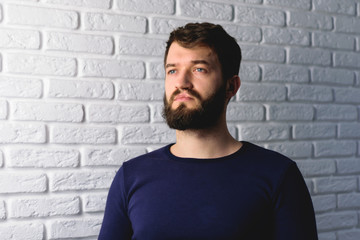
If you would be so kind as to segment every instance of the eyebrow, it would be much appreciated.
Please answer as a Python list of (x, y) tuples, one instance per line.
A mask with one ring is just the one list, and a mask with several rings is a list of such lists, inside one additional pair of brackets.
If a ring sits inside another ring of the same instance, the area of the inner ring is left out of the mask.
[[(204, 60), (192, 60), (191, 62), (194, 64), (201, 64), (210, 65), (210, 63), (208, 61)], [(165, 68), (174, 67), (178, 64), (170, 63), (169, 63), (165, 65)]]

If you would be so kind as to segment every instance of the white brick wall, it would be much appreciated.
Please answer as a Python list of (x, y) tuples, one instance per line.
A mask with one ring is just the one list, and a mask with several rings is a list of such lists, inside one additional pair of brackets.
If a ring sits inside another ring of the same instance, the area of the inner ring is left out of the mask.
[(360, 2), (356, 0), (229, 0), (225, 1), (215, 0), (87, 0), (0, 0), (0, 238), (5, 240), (34, 239), (96, 239), (101, 224), (108, 188), (116, 171), (124, 161), (173, 141), (175, 137), (173, 131), (167, 128), (161, 116), (164, 74), (162, 65), (164, 45), (170, 30), (191, 21), (210, 21), (221, 24), (237, 39), (243, 50), (243, 61), (240, 73), (243, 87), (230, 104), (227, 112), (231, 134), (241, 140), (248, 140), (283, 153), (296, 161), (304, 176), (312, 196), (316, 212), (320, 240), (354, 240), (360, 238), (360, 39)]

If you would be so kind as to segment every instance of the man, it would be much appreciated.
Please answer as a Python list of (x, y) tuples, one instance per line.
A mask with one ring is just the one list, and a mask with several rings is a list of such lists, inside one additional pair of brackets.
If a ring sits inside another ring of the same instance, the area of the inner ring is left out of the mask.
[(164, 103), (164, 115), (170, 128), (176, 129), (176, 143), (125, 162), (116, 175), (109, 192), (104, 219), (99, 238), (108, 240), (115, 239), (157, 239), (198, 239), (285, 240), (317, 240), (316, 226), (313, 208), (309, 193), (300, 172), (293, 161), (280, 154), (257, 146), (247, 142), (239, 142), (230, 135), (226, 122), (226, 108), (229, 101), (237, 92), (240, 86), (238, 74), (241, 58), (241, 50), (235, 40), (225, 32), (221, 26), (208, 23), (195, 23), (181, 27), (172, 32), (167, 43), (164, 62), (166, 73)]

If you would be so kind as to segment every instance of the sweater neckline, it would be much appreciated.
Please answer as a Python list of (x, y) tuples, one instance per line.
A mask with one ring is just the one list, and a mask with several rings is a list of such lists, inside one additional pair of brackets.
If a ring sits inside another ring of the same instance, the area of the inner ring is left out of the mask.
[(188, 162), (215, 162), (224, 161), (229, 159), (233, 159), (236, 156), (242, 154), (242, 152), (244, 152), (249, 145), (249, 143), (245, 141), (241, 141), (242, 145), (238, 150), (231, 154), (224, 156), (216, 158), (187, 158), (175, 156), (176, 155), (172, 154), (170, 150), (171, 146), (175, 144), (175, 143), (170, 144), (166, 146), (165, 147), (165, 152), (171, 160), (177, 161)]

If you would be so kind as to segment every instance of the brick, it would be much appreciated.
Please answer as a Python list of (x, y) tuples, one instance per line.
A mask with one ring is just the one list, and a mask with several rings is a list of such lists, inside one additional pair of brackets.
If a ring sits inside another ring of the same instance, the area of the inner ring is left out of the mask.
[(351, 158), (347, 159), (338, 159), (336, 160), (337, 166), (337, 172), (341, 174), (351, 174), (360, 173), (360, 160), (357, 158)]
[(319, 176), (324, 175), (324, 176), (333, 174), (336, 172), (336, 168), (335, 161), (333, 160), (325, 159), (323, 160), (301, 160), (297, 161), (297, 164), (302, 173), (305, 177), (314, 176)]
[(349, 86), (353, 85), (354, 81), (354, 73), (348, 70), (340, 69), (326, 68), (322, 68), (316, 67), (312, 69), (312, 82), (317, 83), (322, 83), (326, 84), (327, 83), (339, 85), (345, 85)]
[(80, 68), (79, 66), (81, 76), (90, 77), (107, 77), (112, 78), (141, 79), (145, 77), (145, 67), (143, 62), (139, 61), (132, 61), (114, 60), (92, 59), (85, 59), (80, 62)]
[(315, 188), (315, 192), (318, 193), (336, 193), (353, 191), (357, 189), (357, 182), (355, 177), (346, 177), (348, 176), (340, 177), (334, 177), (329, 177), (317, 178), (314, 180)]
[(122, 11), (137, 12), (143, 13), (160, 14), (170, 15), (175, 13), (175, 1), (173, 0), (135, 0), (131, 1), (123, 0), (117, 0), (116, 3), (117, 9), (118, 9)]
[(238, 41), (243, 42), (260, 42), (262, 37), (261, 36), (261, 29), (257, 27), (243, 26), (239, 26), (227, 24), (222, 24), (222, 25), (227, 32)]
[(116, 132), (115, 128), (111, 127), (93, 127), (73, 126), (59, 125), (51, 127), (50, 136), (50, 141), (53, 143), (77, 144), (106, 144), (115, 143), (116, 139)]
[(360, 137), (360, 123), (340, 123), (339, 126), (339, 138), (352, 138), (359, 139)]
[(232, 102), (228, 105), (226, 117), (228, 121), (236, 121), (234, 122), (241, 121), (260, 121), (264, 120), (265, 116), (265, 110), (262, 104), (244, 104), (236, 102)]
[(67, 238), (71, 239), (78, 238), (85, 238), (89, 239), (89, 237), (93, 236), (97, 236), (100, 230), (102, 220), (99, 218), (84, 218), (79, 220), (77, 219), (55, 220), (50, 223), (50, 227), (48, 233), (50, 239), (60, 239)]
[(336, 13), (343, 14), (354, 15), (356, 10), (355, 7), (355, 3), (351, 1), (343, 1), (340, 3), (339, 1), (335, 0), (313, 0), (313, 6), (316, 11), (321, 11), (331, 13)]
[(255, 4), (261, 4), (263, 0), (239, 0), (238, 2), (242, 3)]
[(236, 21), (237, 23), (246, 24), (264, 25), (283, 26), (285, 25), (285, 13), (282, 11), (274, 10), (267, 8), (258, 8), (241, 6), (237, 6), (235, 10)]
[(163, 105), (162, 103), (152, 103), (154, 104), (150, 104), (150, 115), (151, 123), (164, 123), (165, 121), (162, 115)]
[(313, 35), (313, 40), (314, 46), (318, 47), (336, 49), (349, 50), (353, 50), (355, 46), (355, 38), (356, 37), (337, 33), (332, 33), (314, 32)]
[(262, 78), (263, 81), (274, 82), (289, 82), (302, 83), (306, 83), (310, 81), (310, 76), (308, 68), (299, 66), (290, 66), (270, 64), (265, 64), (261, 66), (263, 71)]
[(314, 145), (315, 149), (314, 153), (315, 157), (331, 157), (350, 156), (356, 153), (356, 142), (344, 140), (338, 141), (332, 140), (328, 140), (330, 141), (323, 141), (315, 142)]
[(39, 49), (40, 47), (40, 35), (39, 31), (27, 30), (21, 29), (0, 29), (0, 48), (15, 49)]
[(265, 28), (264, 27), (263, 32), (264, 43), (276, 44), (285, 45), (290, 45), (309, 46), (310, 44), (310, 32), (306, 30), (301, 29), (297, 29), (285, 28), (287, 29), (279, 28)]
[(256, 82), (260, 81), (261, 74), (261, 70), (258, 64), (247, 63), (243, 63), (240, 68), (239, 76), (242, 82)]
[(318, 236), (319, 240), (337, 240), (336, 233), (334, 232), (320, 232), (319, 234), (318, 232)]
[(30, 149), (22, 148), (20, 149), (13, 149), (9, 150), (7, 161), (8, 166), (18, 168), (16, 167), (22, 168), (26, 167), (39, 168), (62, 168), (75, 167), (79, 166), (80, 155), (77, 150), (65, 149), (53, 149), (49, 148), (45, 149), (44, 148), (36, 149), (32, 148)]
[(50, 198), (30, 198), (14, 199), (10, 200), (9, 207), (9, 218), (26, 218), (30, 217), (33, 218), (42, 217), (61, 216), (78, 214), (80, 211), (80, 201), (78, 197), (54, 197)]
[(8, 114), (8, 105), (7, 101), (4, 100), (0, 100), (0, 120), (2, 119), (6, 119)]
[(334, 55), (334, 66), (338, 67), (342, 67), (359, 69), (360, 67), (360, 53), (346, 52), (336, 52)]
[(4, 201), (0, 201), (0, 220), (2, 220), (6, 219), (6, 214), (5, 203)]
[(338, 194), (337, 196), (338, 208), (343, 209), (349, 208), (347, 209), (359, 208), (360, 206), (360, 193), (345, 193), (343, 194)]
[(17, 193), (41, 193), (47, 191), (47, 182), (46, 175), (41, 173), (18, 172), (2, 172), (0, 175), (0, 179), (2, 184), (0, 186), (0, 194)]
[(49, 174), (49, 186), (51, 192), (68, 191), (75, 190), (87, 190), (104, 189), (108, 189), (115, 175), (115, 170), (109, 170), (95, 171), (83, 170), (81, 171), (75, 171), (57, 172)]
[(270, 149), (281, 153), (289, 157), (290, 158), (304, 158), (311, 157), (312, 153), (312, 144), (309, 142), (282, 142), (280, 143), (270, 143), (266, 145), (268, 149)]
[(259, 84), (247, 83), (243, 83), (241, 86), (239, 96), (239, 101), (261, 101), (259, 102), (266, 101), (284, 101), (286, 98), (286, 89), (284, 85), (270, 84)]
[(38, 55), (32, 55), (20, 53), (15, 53), (11, 54), (6, 54), (6, 61), (4, 61), (4, 68), (6, 72), (13, 73), (23, 74), (40, 75), (67, 76), (74, 76), (77, 71), (77, 61), (73, 58)]
[(183, 20), (175, 18), (174, 19), (164, 18), (155, 17), (151, 19), (150, 24), (150, 31), (151, 33), (160, 34), (164, 34), (168, 35), (170, 32), (179, 27), (183, 26), (189, 22), (188, 20)]
[(39, 124), (7, 123), (0, 123), (0, 132), (2, 133), (0, 136), (0, 143), (45, 143), (46, 139), (46, 129), (44, 125), (43, 124)]
[(180, 12), (182, 16), (195, 17), (197, 18), (222, 20), (229, 21), (233, 19), (233, 8), (232, 6), (228, 4), (209, 2), (205, 1), (191, 0), (181, 0), (180, 3)]
[(335, 19), (335, 28), (336, 32), (351, 33), (349, 34), (356, 33), (360, 34), (360, 21), (358, 18), (345, 16), (336, 16)]
[(327, 50), (320, 49), (300, 48), (296, 47), (292, 47), (289, 51), (289, 63), (296, 64), (315, 65), (326, 66), (330, 66), (331, 64), (331, 52)]
[(264, 0), (265, 4), (277, 6), (285, 7), (302, 9), (307, 10), (309, 10), (311, 6), (311, 4), (310, 0), (302, 0), (294, 2), (295, 1), (287, 0)]
[(106, 54), (108, 55), (114, 53), (114, 42), (112, 38), (113, 37), (96, 35), (84, 34), (78, 34), (54, 32), (45, 32), (45, 49), (50, 50), (64, 51), (73, 52), (80, 52), (96, 54)]
[(328, 211), (336, 209), (336, 198), (335, 194), (330, 194), (332, 195), (320, 195), (312, 196), (312, 200), (315, 212), (317, 213), (321, 212)]
[(284, 48), (280, 47), (257, 46), (253, 45), (242, 45), (242, 56), (244, 61), (255, 61), (268, 62), (281, 63), (285, 62), (285, 52)]
[(54, 4), (60, 5), (58, 4), (69, 6), (75, 6), (87, 8), (92, 8), (109, 9), (111, 6), (111, 0), (88, 0), (84, 2), (83, 0), (46, 0), (43, 2), (47, 3)]
[(9, 4), (7, 7), (7, 23), (12, 24), (23, 25), (38, 26), (58, 28), (73, 29), (78, 28), (79, 24), (79, 18), (78, 14), (74, 11), (70, 11), (48, 8), (44, 8), (28, 6), (16, 5)]
[(305, 181), (305, 183), (311, 195), (312, 193), (313, 195), (313, 183), (311, 179), (304, 179)]
[(0, 167), (3, 167), (4, 162), (4, 158), (3, 153), (0, 149)]
[(0, 77), (0, 97), (10, 97), (31, 98), (37, 98), (41, 97), (42, 93), (42, 81), (39, 79), (29, 79), (14, 77)]
[(288, 25), (291, 27), (307, 28), (312, 29), (330, 30), (333, 29), (333, 24), (332, 17), (331, 17), (327, 15), (323, 15), (318, 13), (308, 12), (295, 11), (291, 11), (288, 16), (289, 16), (288, 21)]
[(46, 121), (69, 122), (81, 122), (84, 116), (83, 107), (81, 104), (63, 103), (39, 102), (12, 102), (11, 105), (12, 110), (11, 115), (12, 119), (17, 120), (23, 120)]
[(350, 228), (356, 226), (358, 222), (357, 215), (355, 212), (334, 212), (332, 213), (328, 213), (320, 214), (316, 216), (317, 228), (321, 231), (338, 229), (345, 228)]
[(120, 81), (122, 82), (117, 82), (115, 83), (116, 91), (116, 99), (119, 100), (129, 100), (150, 101), (163, 100), (164, 92), (164, 83), (162, 82), (145, 82), (139, 83), (134, 81), (130, 82)]
[(290, 129), (288, 125), (273, 125), (268, 124), (266, 125), (262, 123), (260, 124), (250, 124), (252, 125), (243, 124), (239, 126), (239, 134), (241, 139), (245, 139), (248, 141), (262, 141), (281, 140), (288, 139), (289, 137), (289, 129)]
[(147, 65), (147, 72), (150, 79), (161, 79), (161, 80), (165, 79), (165, 75), (164, 64), (163, 62), (148, 62)]
[(358, 229), (349, 229), (351, 230), (347, 230), (339, 231), (337, 233), (339, 238), (337, 239), (342, 240), (349, 240), (360, 239), (360, 230)]
[(333, 105), (315, 105), (316, 113), (316, 119), (319, 120), (356, 120), (357, 118), (357, 110), (355, 106), (345, 105), (337, 105), (331, 104)]
[(166, 144), (170, 143), (175, 142), (175, 132), (164, 125), (151, 125), (149, 126), (125, 126), (122, 131), (122, 134), (120, 142), (124, 144)]
[(82, 200), (84, 212), (89, 213), (98, 212), (102, 212), (105, 210), (105, 206), (107, 198), (107, 194), (88, 194), (83, 197)]
[(72, 80), (50, 79), (48, 83), (48, 96), (55, 98), (63, 98), (100, 99), (112, 99), (114, 96), (114, 87), (111, 81), (95, 80), (78, 80), (80, 79)]
[(120, 123), (149, 122), (150, 118), (149, 107), (142, 105), (118, 105), (93, 104), (88, 107), (88, 114), (87, 118), (88, 118), (90, 122), (107, 123), (105, 122), (116, 123)]
[(45, 228), (44, 228), (43, 224), (39, 223), (15, 222), (17, 223), (8, 223), (0, 225), (0, 236), (5, 240), (14, 240), (18, 239), (35, 240), (42, 240), (45, 238), (44, 233)]
[(165, 50), (165, 46), (166, 44), (164, 40), (156, 39), (144, 38), (124, 37), (120, 37), (119, 40), (119, 54), (130, 55), (152, 56), (163, 56)]
[[(261, 32), (260, 28), (256, 27), (244, 26), (236, 26), (232, 24), (221, 24), (224, 29), (232, 36), (239, 41), (246, 42), (261, 42)], [(161, 18), (156, 18), (156, 17), (152, 19), (150, 27), (150, 31), (157, 34), (165, 34), (167, 35), (173, 30), (188, 23), (190, 21), (184, 20), (175, 19)]]
[(291, 101), (297, 101), (316, 102), (331, 102), (333, 99), (332, 88), (324, 86), (299, 85), (291, 84), (293, 85), (289, 85), (288, 90), (288, 99)]
[(313, 120), (314, 116), (314, 111), (312, 106), (311, 105), (301, 104), (297, 104), (293, 103), (295, 104), (285, 104), (269, 105), (268, 108), (268, 120), (287, 121), (296, 121), (305, 120), (303, 121)]
[(335, 138), (336, 136), (336, 126), (335, 124), (327, 123), (312, 123), (310, 124), (294, 124), (293, 129), (293, 138), (296, 139), (320, 139)]
[(124, 162), (138, 156), (146, 153), (146, 150), (143, 148), (131, 148), (127, 147), (125, 148), (119, 147), (117, 148), (89, 148), (85, 149), (84, 156), (84, 160), (83, 164), (86, 166), (121, 166), (123, 162)]
[(141, 16), (131, 16), (114, 14), (96, 13), (85, 13), (84, 22), (84, 28), (87, 30), (101, 31), (122, 32), (146, 33), (147, 22), (146, 18)]

